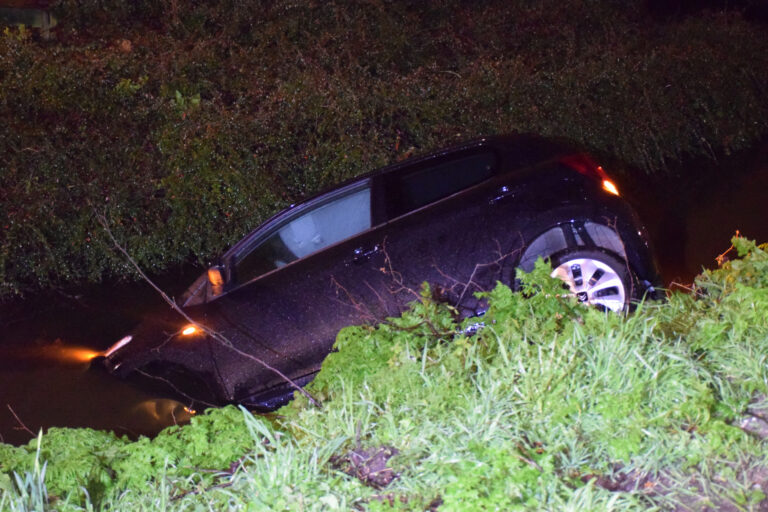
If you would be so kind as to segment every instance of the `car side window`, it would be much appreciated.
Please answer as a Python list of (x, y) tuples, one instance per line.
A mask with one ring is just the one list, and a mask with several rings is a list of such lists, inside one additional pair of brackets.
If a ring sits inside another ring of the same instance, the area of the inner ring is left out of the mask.
[(497, 159), (495, 154), (491, 152), (482, 152), (463, 156), (422, 168), (400, 175), (395, 173), (389, 186), (390, 198), (389, 217), (393, 218), (448, 196), (483, 181), (493, 175), (497, 166)]
[(365, 186), (343, 195), (297, 211), (283, 220), (250, 248), (245, 249), (235, 256), (234, 267), (234, 280), (239, 283), (245, 282), (362, 232), (371, 227), (370, 186)]

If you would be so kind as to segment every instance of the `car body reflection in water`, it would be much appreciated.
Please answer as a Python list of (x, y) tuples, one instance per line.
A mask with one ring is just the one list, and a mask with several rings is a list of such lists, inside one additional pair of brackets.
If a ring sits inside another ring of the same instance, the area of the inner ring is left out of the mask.
[(162, 398), (146, 399), (130, 409), (130, 414), (136, 419), (140, 420), (143, 425), (147, 426), (151, 425), (158, 429), (158, 430), (170, 425), (182, 425), (188, 423), (196, 411), (173, 399)]
[(186, 424), (196, 412), (184, 404), (164, 397), (156, 397), (118, 380), (108, 374), (97, 364), (91, 365), (91, 360), (102, 352), (85, 347), (69, 346), (63, 340), (46, 346), (27, 348), (0, 349), (0, 441), (12, 444), (23, 444), (41, 429), (45, 431), (51, 427), (87, 427), (113, 431), (117, 434), (135, 438), (141, 435), (153, 435), (168, 426)]
[(102, 370), (100, 365), (90, 363), (103, 352), (86, 347), (70, 346), (58, 339), (49, 345), (27, 348), (0, 349), (0, 441), (12, 444), (23, 444), (41, 429), (46, 430), (50, 427), (87, 427), (113, 431), (118, 435), (126, 435), (133, 438), (143, 435), (153, 435), (168, 426), (186, 424), (196, 412), (180, 402), (167, 398), (153, 396), (116, 379)]

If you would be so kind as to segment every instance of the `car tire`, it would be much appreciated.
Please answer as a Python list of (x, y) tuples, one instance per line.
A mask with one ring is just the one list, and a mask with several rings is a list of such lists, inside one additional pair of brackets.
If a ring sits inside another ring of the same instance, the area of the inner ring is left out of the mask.
[(597, 249), (572, 249), (551, 255), (549, 259), (553, 269), (551, 275), (562, 280), (569, 291), (580, 302), (608, 311), (621, 312), (627, 310), (632, 300), (639, 299), (635, 295), (637, 288), (634, 275), (626, 262), (610, 254)]

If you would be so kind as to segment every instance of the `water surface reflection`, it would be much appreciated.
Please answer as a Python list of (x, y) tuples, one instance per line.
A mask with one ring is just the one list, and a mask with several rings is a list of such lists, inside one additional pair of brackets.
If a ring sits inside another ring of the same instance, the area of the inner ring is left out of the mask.
[[(140, 435), (153, 435), (166, 426), (186, 423), (194, 413), (183, 404), (164, 396), (156, 396), (108, 374), (99, 363), (99, 357), (112, 344), (136, 324), (143, 314), (153, 308), (166, 307), (148, 286), (138, 283), (89, 288), (76, 296), (56, 294), (0, 306), (0, 441), (13, 444), (25, 443), (41, 429), (46, 430), (51, 427), (87, 427), (111, 431), (134, 438)], [(173, 290), (189, 280), (196, 270), (175, 272), (161, 280), (166, 289)]]

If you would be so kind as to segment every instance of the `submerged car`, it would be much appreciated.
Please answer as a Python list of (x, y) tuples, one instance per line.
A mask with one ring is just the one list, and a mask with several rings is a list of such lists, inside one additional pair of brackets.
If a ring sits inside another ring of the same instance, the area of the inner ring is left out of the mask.
[(338, 330), (349, 325), (376, 322), (400, 313), (417, 296), (413, 293), (425, 281), (465, 317), (482, 315), (486, 306), (474, 293), (492, 288), (498, 281), (515, 286), (515, 269), (530, 270), (538, 256), (549, 260), (556, 275), (580, 301), (607, 310), (620, 311), (649, 294), (654, 294), (659, 275), (643, 226), (607, 175), (589, 156), (561, 142), (530, 135), (517, 134), (482, 138), (365, 174), (277, 214), (237, 243), (191, 286), (178, 303), (186, 317), (171, 309), (145, 321), (106, 351), (105, 364), (113, 374), (160, 383), (188, 400), (203, 404), (243, 403), (258, 408), (273, 408), (289, 400), (296, 388), (286, 379), (303, 386), (319, 371), (322, 361), (332, 349)]

